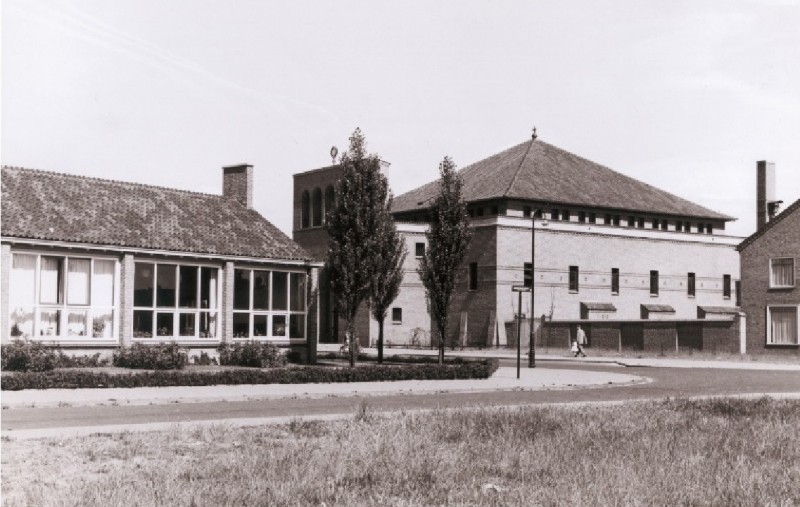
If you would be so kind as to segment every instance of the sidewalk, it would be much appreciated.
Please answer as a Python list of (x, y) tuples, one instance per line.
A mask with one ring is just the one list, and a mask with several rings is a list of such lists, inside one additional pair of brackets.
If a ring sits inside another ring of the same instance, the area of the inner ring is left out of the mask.
[[(782, 371), (800, 371), (800, 360), (797, 364), (774, 363), (742, 360), (737, 361), (669, 358), (635, 358), (591, 356), (591, 349), (588, 349), (589, 356), (584, 358), (577, 358), (567, 355), (560, 355), (536, 354), (536, 360), (537, 366), (547, 367), (547, 362), (554, 362), (596, 363), (628, 367), (702, 368)], [(458, 356), (463, 357), (491, 357), (516, 360), (516, 350), (505, 348), (452, 350), (448, 348), (445, 352), (446, 357)], [(392, 348), (384, 348), (384, 357), (395, 355), (418, 355), (435, 356), (439, 353), (436, 349), (424, 348), (420, 349), (408, 348)], [(340, 350), (341, 344), (318, 344), (318, 352), (336, 352)], [(523, 368), (527, 367), (528, 361), (527, 350), (521, 350), (521, 363)], [(371, 356), (377, 356), (377, 348), (361, 348), (361, 352)]]
[(5, 409), (69, 406), (136, 405), (261, 400), (269, 399), (343, 397), (353, 396), (412, 395), (445, 392), (455, 393), (512, 390), (535, 390), (603, 387), (648, 382), (646, 378), (630, 374), (539, 368), (535, 369), (521, 368), (520, 379), (516, 379), (516, 368), (501, 367), (488, 379), (458, 380), (418, 380), (410, 381), (313, 384), (226, 385), (212, 386), (132, 388), (65, 389), (2, 391), (1, 405)]

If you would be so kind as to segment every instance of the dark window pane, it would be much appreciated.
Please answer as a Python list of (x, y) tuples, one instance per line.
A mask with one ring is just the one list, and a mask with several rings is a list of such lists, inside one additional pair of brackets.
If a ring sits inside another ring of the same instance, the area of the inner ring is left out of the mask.
[(253, 309), (258, 310), (269, 310), (269, 271), (253, 271)]
[(650, 270), (650, 293), (656, 296), (659, 292), (659, 272), (656, 270)]
[(242, 310), (246, 310), (250, 309), (250, 271), (237, 269), (234, 273), (234, 309)]
[(423, 257), (425, 253), (425, 243), (420, 242), (416, 242), (418, 243), (415, 243), (415, 256), (418, 257)]
[(288, 296), (288, 273), (284, 272), (273, 272), (272, 279), (272, 284), (273, 310), (287, 310), (288, 302), (287, 300)]
[(392, 309), (392, 322), (395, 323), (402, 323), (402, 308), (396, 307)]
[(200, 319), (199, 338), (211, 338), (216, 337), (217, 316), (217, 312), (200, 312)]
[(250, 336), (250, 330), (249, 326), (250, 314), (248, 313), (241, 313), (235, 312), (233, 315), (233, 338), (245, 338)]
[(291, 276), (290, 299), (290, 311), (305, 311), (305, 297), (306, 275), (302, 273), (292, 273)]
[(40, 283), (40, 302), (46, 304), (59, 304), (63, 303), (63, 297), (64, 271), (63, 273), (64, 258), (41, 256)]
[(526, 218), (530, 218), (531, 216), (531, 207), (529, 206), (524, 206), (523, 209), (523, 217)]
[(310, 225), (310, 197), (307, 190), (302, 193), (301, 212), (301, 228), (308, 228)]
[(695, 296), (695, 273), (688, 273), (687, 289), (689, 297), (690, 296)]
[(272, 323), (273, 326), (272, 331), (273, 336), (286, 336), (286, 315), (274, 315)]
[(289, 338), (305, 338), (305, 315), (294, 314), (290, 316), (290, 323)]
[(217, 299), (218, 289), (217, 282), (218, 270), (215, 268), (209, 268), (203, 267), (201, 270), (201, 296), (200, 307), (204, 308), (217, 309)]
[(195, 336), (195, 322), (196, 318), (195, 314), (191, 313), (181, 313), (179, 316), (179, 326), (180, 336), (187, 336), (191, 337)]
[(157, 321), (156, 324), (156, 330), (157, 336), (174, 336), (174, 318), (173, 313), (157, 313), (156, 316)]
[(611, 289), (612, 293), (619, 294), (619, 268), (612, 268), (611, 279)]
[(198, 268), (194, 266), (180, 266), (179, 273), (179, 307), (184, 308), (198, 308), (197, 287), (197, 282)]
[(176, 303), (176, 266), (160, 264), (157, 267), (157, 290), (156, 295), (158, 307), (175, 307)]
[(573, 292), (579, 292), (579, 270), (578, 266), (569, 266), (569, 290)]
[(152, 337), (153, 329), (153, 311), (134, 310), (133, 315), (133, 338), (148, 338)]
[(524, 287), (532, 287), (533, 274), (532, 273), (532, 263), (525, 262), (523, 268), (524, 272), (523, 277)]
[(135, 263), (134, 286), (134, 306), (149, 307), (153, 307), (154, 275), (154, 264), (148, 263)]
[(322, 194), (321, 189), (317, 188), (313, 190), (312, 197), (312, 226), (316, 227), (322, 225)]
[(253, 318), (254, 323), (253, 330), (253, 337), (265, 337), (269, 334), (267, 333), (268, 319), (267, 315), (254, 315)]
[(731, 276), (727, 274), (723, 276), (723, 295), (726, 299), (731, 297)]

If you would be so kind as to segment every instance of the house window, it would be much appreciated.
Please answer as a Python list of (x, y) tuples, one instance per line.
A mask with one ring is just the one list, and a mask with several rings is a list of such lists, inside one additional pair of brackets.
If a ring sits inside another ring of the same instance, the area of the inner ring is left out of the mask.
[(395, 324), (402, 324), (402, 308), (397, 307), (393, 307), (392, 310), (392, 323)]
[(611, 290), (612, 294), (619, 294), (619, 268), (612, 268), (611, 273)]
[[(160, 339), (172, 339), (213, 338), (218, 336), (218, 317), (220, 310), (219, 268), (213, 267), (143, 262), (135, 262), (134, 278), (133, 338), (144, 339), (156, 337)], [(239, 294), (234, 291), (234, 305)]]
[(317, 227), (322, 225), (322, 217), (323, 213), (322, 208), (322, 191), (318, 188), (314, 188), (312, 195), (312, 226)]
[(650, 294), (653, 296), (657, 296), (659, 293), (659, 272), (656, 270), (650, 270)]
[(661, 226), (661, 230), (665, 230), (664, 231), (668, 230), (668, 227), (669, 221), (665, 219), (663, 220), (661, 220), (660, 224)]
[(542, 209), (536, 209), (534, 213), (535, 218), (540, 219), (544, 218), (543, 217), (543, 213)]
[(468, 286), (469, 290), (477, 290), (478, 284), (478, 267), (476, 262), (471, 262), (473, 263), (469, 263), (469, 284)]
[(700, 223), (698, 223), (698, 228), (697, 232), (700, 234), (704, 233), (704, 224)]
[(687, 293), (689, 297), (695, 297), (695, 290), (696, 280), (695, 273), (688, 273), (687, 288)]
[(653, 219), (652, 224), (652, 229), (656, 230), (657, 229), (659, 228), (659, 220), (657, 219)]
[(606, 225), (610, 225), (612, 220), (612, 218), (611, 214), (605, 214), (604, 223)]
[(596, 224), (596, 213), (594, 212), (590, 212), (589, 215), (589, 222), (593, 224)]
[(727, 274), (723, 275), (723, 297), (726, 299), (730, 299), (731, 295), (731, 275)]
[(524, 206), (523, 209), (523, 217), (526, 218), (530, 218), (531, 216), (531, 207), (529, 206)]
[(710, 223), (706, 225), (706, 233), (708, 234), (712, 234), (713, 232), (713, 224), (710, 224)]
[(498, 206), (496, 205), (492, 205), (490, 208), (490, 214), (493, 215), (498, 215)]
[(234, 274), (234, 294), (233, 337), (253, 339), (305, 339), (306, 305), (306, 273), (247, 269), (235, 269)]
[(474, 209), (471, 208), (467, 210), (468, 215), (470, 218), (474, 218), (475, 213)]
[(627, 223), (628, 227), (635, 227), (636, 223), (635, 222), (635, 217), (631, 216), (628, 216), (628, 221)]
[(789, 288), (795, 286), (794, 261), (794, 258), (789, 257), (783, 258), (770, 259), (770, 288)]
[(795, 306), (767, 306), (767, 345), (798, 345), (798, 308)]
[(579, 266), (569, 266), (569, 292), (579, 292)]
[(612, 222), (614, 226), (620, 226), (620, 215), (614, 215), (613, 218), (613, 222)]
[(113, 338), (117, 336), (115, 321), (117, 314), (116, 288), (117, 284), (117, 261), (113, 259), (73, 256), (62, 256), (13, 253), (9, 291), (9, 333), (11, 337), (45, 339)]
[(570, 210), (561, 210), (562, 220), (566, 221), (570, 221), (571, 217)]
[(586, 212), (584, 211), (579, 211), (578, 219), (580, 223), (585, 223), (587, 220)]
[(638, 228), (644, 228), (645, 226), (645, 221), (643, 217), (639, 217), (638, 220)]
[(302, 194), (301, 203), (301, 228), (308, 228), (310, 225), (310, 197), (309, 193), (306, 189)]
[(482, 207), (478, 207), (476, 210), (476, 214), (479, 218), (480, 217), (484, 216), (484, 211)]
[(532, 287), (533, 276), (532, 269), (532, 263), (524, 263), (523, 270), (523, 283), (525, 287)]
[(425, 243), (421, 242), (417, 242), (416, 244), (415, 242), (415, 257), (418, 258), (424, 257), (425, 253)]

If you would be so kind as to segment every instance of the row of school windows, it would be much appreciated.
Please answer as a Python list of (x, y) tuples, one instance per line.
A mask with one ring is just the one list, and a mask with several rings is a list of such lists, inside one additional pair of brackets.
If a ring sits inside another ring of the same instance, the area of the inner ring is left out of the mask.
[[(13, 253), (9, 292), (10, 313), (9, 336), (24, 338), (84, 338), (111, 339), (117, 337), (120, 317), (119, 294), (119, 261), (113, 257), (57, 255), (30, 253)], [(157, 338), (203, 339), (219, 337), (221, 302), (220, 268), (216, 266), (152, 262), (135, 262), (133, 282), (133, 337), (138, 339)], [(306, 273), (268, 270), (236, 269), (234, 279), (234, 338), (273, 337), (303, 338), (305, 334), (306, 294)]]
[[(602, 217), (603, 225), (615, 226), (619, 227), (624, 225), (629, 228), (633, 228), (680, 232), (706, 234), (714, 234), (714, 224), (705, 222), (693, 222), (686, 220), (671, 220), (664, 218), (647, 218), (640, 216), (629, 215), (623, 218), (620, 214), (605, 213)], [(548, 219), (554, 221), (563, 221), (568, 222), (572, 221), (575, 215), (578, 223), (597, 224), (601, 217), (595, 212), (579, 211), (574, 215), (572, 210), (568, 209), (553, 208), (548, 213), (541, 209), (534, 209), (529, 206), (523, 206), (523, 217), (527, 218)], [(495, 204), (485, 208), (480, 206), (468, 208), (468, 215), (472, 218), (504, 214), (504, 210)]]
[(335, 203), (335, 191), (332, 185), (329, 185), (324, 192), (319, 188), (315, 188), (310, 192), (307, 190), (303, 191), (301, 199), (301, 228), (318, 227), (322, 226), (328, 213), (333, 207)]

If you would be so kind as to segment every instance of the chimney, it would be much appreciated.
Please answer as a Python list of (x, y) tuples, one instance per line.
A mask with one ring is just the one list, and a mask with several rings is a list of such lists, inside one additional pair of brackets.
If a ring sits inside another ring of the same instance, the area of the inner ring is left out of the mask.
[(223, 167), (223, 196), (229, 198), (233, 199), (252, 210), (253, 166), (248, 164), (239, 164), (230, 166)]
[(759, 230), (779, 212), (779, 208), (783, 201), (775, 200), (775, 163), (766, 161), (757, 161), (757, 230)]

